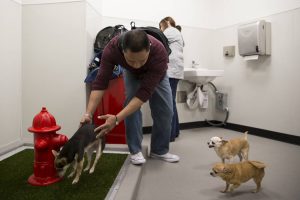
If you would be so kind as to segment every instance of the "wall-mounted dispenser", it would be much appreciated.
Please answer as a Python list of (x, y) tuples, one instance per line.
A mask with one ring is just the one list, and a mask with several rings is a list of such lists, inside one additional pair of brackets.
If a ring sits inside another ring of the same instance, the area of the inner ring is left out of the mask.
[(270, 55), (271, 53), (271, 26), (270, 22), (266, 22), (265, 20), (261, 20), (255, 22), (242, 25), (241, 24), (238, 28), (238, 42), (239, 54), (242, 56), (265, 55)]

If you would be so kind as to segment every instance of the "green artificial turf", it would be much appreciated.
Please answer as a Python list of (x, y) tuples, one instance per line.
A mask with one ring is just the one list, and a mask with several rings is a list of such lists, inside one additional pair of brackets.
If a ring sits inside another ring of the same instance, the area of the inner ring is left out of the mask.
[(33, 175), (33, 169), (34, 151), (27, 149), (0, 162), (0, 200), (14, 200), (12, 199), (20, 200), (74, 200), (78, 199), (83, 200), (94, 200), (92, 199), (100, 200), (105, 198), (127, 156), (126, 154), (103, 154), (98, 162), (95, 170), (93, 174), (89, 174), (88, 172), (83, 172), (78, 183), (72, 186), (72, 182), (73, 178), (69, 179), (66, 177), (70, 172), (68, 171), (65, 177), (62, 181), (46, 186), (33, 186), (28, 183), (27, 180), (32, 173)]

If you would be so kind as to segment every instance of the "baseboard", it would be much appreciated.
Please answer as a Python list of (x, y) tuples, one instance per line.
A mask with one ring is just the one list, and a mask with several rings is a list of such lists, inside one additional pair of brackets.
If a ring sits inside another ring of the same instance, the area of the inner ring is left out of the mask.
[[(283, 142), (289, 143), (291, 144), (300, 145), (300, 136), (291, 135), (289, 134), (272, 131), (248, 126), (231, 123), (226, 123), (226, 125), (220, 126), (218, 127), (241, 132), (249, 131), (249, 134), (258, 136)], [(180, 130), (198, 128), (206, 127), (210, 127), (211, 125), (204, 121), (200, 121), (196, 122), (180, 123)], [(147, 134), (151, 133), (151, 126), (146, 126), (148, 127), (143, 127), (143, 134)], [(212, 122), (217, 124), (222, 123), (219, 121), (212, 121)]]
[(22, 141), (18, 139), (18, 140), (12, 142), (8, 144), (1, 147), (0, 148), (0, 156), (1, 156), (13, 150), (18, 148), (19, 147), (23, 146), (24, 142), (23, 144), (23, 141)]
[[(191, 129), (195, 128), (208, 127), (210, 126), (207, 122), (203, 121), (198, 121), (196, 122), (190, 122), (184, 123), (180, 123), (180, 130)], [(143, 134), (150, 134), (152, 130), (152, 126), (145, 126), (147, 127), (143, 127)]]
[(231, 123), (227, 123), (223, 128), (236, 131), (243, 132), (248, 131), (249, 133), (249, 134), (258, 136), (275, 140), (292, 144), (299, 145), (300, 145), (300, 136), (291, 135), (289, 134), (272, 131), (264, 129), (257, 128), (253, 127), (236, 124)]

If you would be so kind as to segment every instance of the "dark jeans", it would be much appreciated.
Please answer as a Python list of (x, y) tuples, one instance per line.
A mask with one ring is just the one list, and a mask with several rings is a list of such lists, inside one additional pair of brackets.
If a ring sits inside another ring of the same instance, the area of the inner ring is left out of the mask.
[[(151, 138), (151, 152), (156, 154), (161, 155), (165, 154), (169, 152), (170, 134), (173, 111), (172, 98), (170, 84), (167, 76), (165, 76), (159, 83), (156, 87), (154, 92), (149, 100), (149, 104), (153, 121), (152, 131)], [(139, 108), (138, 110), (133, 113), (125, 118), (126, 138), (130, 153), (135, 154), (142, 151), (142, 141), (143, 137), (142, 126), (142, 114)], [(134, 75), (127, 70), (124, 70), (124, 74), (125, 90), (126, 98), (125, 105), (128, 105), (132, 98), (134, 98), (137, 90), (140, 88), (140, 84), (141, 80), (137, 79)]]
[(170, 141), (174, 141), (176, 137), (180, 136), (179, 135), (179, 122), (177, 110), (176, 103), (176, 94), (178, 83), (180, 79), (170, 78), (169, 79), (169, 80), (172, 92), (173, 110), (173, 115), (171, 128), (171, 132)]

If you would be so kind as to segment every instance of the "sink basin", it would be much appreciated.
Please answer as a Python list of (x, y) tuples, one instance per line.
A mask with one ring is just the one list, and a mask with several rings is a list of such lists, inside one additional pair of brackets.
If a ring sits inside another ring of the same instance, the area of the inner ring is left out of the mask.
[(188, 81), (192, 83), (195, 83), (199, 85), (203, 85), (213, 80), (217, 77), (223, 76), (224, 70), (218, 70), (202, 68), (184, 68), (184, 80)]

